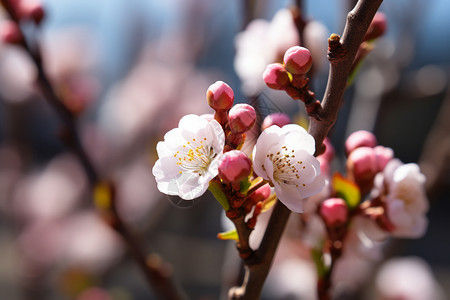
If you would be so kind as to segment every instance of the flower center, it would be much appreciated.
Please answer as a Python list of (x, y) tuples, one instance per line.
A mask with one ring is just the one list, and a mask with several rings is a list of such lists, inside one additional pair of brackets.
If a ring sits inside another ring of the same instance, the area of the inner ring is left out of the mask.
[(196, 173), (200, 176), (204, 175), (208, 169), (211, 162), (216, 156), (217, 154), (213, 152), (213, 147), (207, 144), (207, 138), (200, 139), (200, 140), (193, 138), (192, 141), (187, 141), (187, 143), (182, 146), (182, 150), (176, 152), (173, 157), (178, 158), (177, 164), (181, 167), (182, 171), (178, 171), (181, 175), (185, 171), (191, 173)]
[(281, 150), (274, 154), (274, 153), (266, 154), (271, 160), (273, 164), (273, 177), (278, 183), (282, 183), (295, 186), (295, 187), (304, 186), (306, 185), (300, 183), (300, 171), (306, 168), (303, 164), (303, 162), (295, 159), (294, 150), (289, 150), (286, 146), (282, 146)]

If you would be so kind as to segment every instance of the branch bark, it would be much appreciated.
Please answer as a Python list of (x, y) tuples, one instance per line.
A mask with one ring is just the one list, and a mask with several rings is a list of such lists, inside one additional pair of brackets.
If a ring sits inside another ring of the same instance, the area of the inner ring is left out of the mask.
[(329, 39), (329, 46), (334, 46), (334, 49), (329, 49), (328, 57), (330, 62), (330, 68), (327, 85), (324, 97), (321, 103), (321, 109), (319, 111), (319, 119), (310, 116), (309, 132), (315, 138), (316, 144), (316, 155), (323, 153), (324, 149), (323, 141), (336, 121), (339, 110), (341, 106), (343, 97), (352, 65), (359, 47), (375, 14), (383, 0), (359, 0), (353, 10), (349, 12), (343, 34), (340, 39)]
[[(336, 121), (352, 66), (354, 60), (359, 47), (376, 12), (383, 0), (359, 0), (355, 7), (348, 15), (342, 38), (334, 34), (329, 41), (329, 53), (328, 57), (331, 65), (325, 94), (322, 102), (317, 108), (316, 115), (310, 117), (309, 133), (314, 137), (316, 144), (316, 156), (322, 153), (325, 149), (323, 141)], [(278, 245), (291, 212), (279, 201), (275, 207), (260, 246), (252, 257), (245, 261), (246, 273), (242, 286), (230, 289), (229, 299), (259, 299), (262, 288), (269, 271)]]
[[(180, 300), (185, 298), (183, 294), (178, 287), (173, 282), (170, 270), (156, 254), (146, 255), (141, 239), (138, 239), (129, 229), (120, 216), (117, 210), (114, 189), (112, 184), (110, 187), (111, 197), (110, 224), (113, 229), (120, 234), (131, 255), (143, 272), (149, 286), (153, 288), (154, 293), (161, 299)], [(38, 44), (36, 40), (32, 48), (26, 38), (21, 41), (20, 45), (29, 55), (33, 61), (37, 69), (38, 73), (36, 80), (36, 85), (40, 90), (47, 101), (52, 107), (65, 126), (63, 132), (62, 138), (66, 145), (76, 156), (79, 160), (88, 178), (91, 188), (94, 188), (100, 182), (100, 178), (94, 165), (88, 156), (81, 142), (74, 114), (64, 105), (63, 101), (59, 98), (49, 80), (44, 70)], [(13, 21), (19, 25), (21, 20), (18, 16), (10, 0), (0, 0), (0, 2), (8, 13)]]

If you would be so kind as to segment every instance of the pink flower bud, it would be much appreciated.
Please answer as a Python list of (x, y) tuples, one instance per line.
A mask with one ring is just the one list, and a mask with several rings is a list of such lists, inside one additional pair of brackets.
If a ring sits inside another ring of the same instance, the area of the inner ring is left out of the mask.
[(377, 161), (377, 164), (378, 172), (382, 172), (388, 163), (388, 162), (392, 160), (394, 156), (394, 153), (392, 149), (387, 147), (381, 146), (376, 146), (374, 149)]
[(332, 161), (335, 155), (335, 150), (328, 137), (326, 137), (323, 142), (326, 148), (325, 147), (325, 152), (324, 152), (320, 155), (317, 157), (322, 157), (329, 162)]
[(351, 152), (347, 160), (347, 169), (357, 183), (371, 181), (375, 175), (378, 171), (378, 166), (377, 159), (374, 148), (366, 147), (359, 147)]
[(269, 64), (266, 68), (263, 74), (263, 79), (267, 86), (273, 89), (279, 90), (283, 90), (287, 86), (289, 86), (290, 82), (289, 74), (282, 64), (276, 63), (272, 63), (274, 64)]
[(280, 128), (286, 125), (291, 123), (290, 117), (286, 114), (282, 113), (273, 113), (265, 117), (261, 126), (261, 130), (263, 131), (267, 128), (273, 125), (276, 125), (280, 127)]
[(251, 194), (250, 194), (248, 198), (250, 202), (254, 204), (265, 200), (271, 195), (271, 189), (269, 184), (267, 183), (259, 188)]
[(234, 93), (230, 86), (222, 81), (217, 81), (209, 87), (206, 95), (209, 106), (215, 110), (227, 110), (231, 108), (233, 104), (234, 98)]
[(251, 106), (247, 104), (237, 104), (231, 108), (228, 115), (229, 123), (231, 131), (237, 133), (243, 133), (250, 130), (254, 126), (256, 119), (256, 114), (255, 109)]
[(375, 135), (370, 132), (364, 130), (360, 130), (353, 133), (348, 137), (345, 143), (346, 154), (347, 156), (353, 151), (357, 148), (362, 147), (369, 147), (373, 148), (377, 145), (377, 141)]
[(340, 198), (332, 198), (324, 200), (320, 207), (320, 214), (328, 226), (334, 226), (343, 224), (347, 221), (348, 217), (348, 209), (346, 204), (344, 200)]
[(321, 174), (326, 175), (324, 176), (329, 176), (330, 174), (331, 169), (330, 166), (330, 162), (322, 155), (318, 156), (317, 155), (317, 160), (318, 160), (320, 164)]
[(43, 8), (42, 3), (40, 0), (21, 0), (19, 8), (20, 8), (20, 14), (21, 18), (32, 20), (36, 23), (35, 24), (39, 25), (43, 19), (45, 15), (45, 12)]
[(385, 14), (381, 12), (377, 12), (374, 17), (368, 29), (364, 38), (364, 41), (375, 39), (381, 36), (385, 33), (387, 26), (387, 22)]
[(250, 175), (252, 167), (251, 161), (245, 153), (241, 151), (237, 150), (231, 150), (231, 151), (224, 153), (219, 163), (218, 172), (219, 170), (219, 176), (223, 182), (228, 183), (239, 182), (246, 178)]
[(20, 29), (16, 23), (10, 20), (2, 20), (0, 24), (0, 37), (3, 42), (10, 44), (18, 44), (22, 42), (23, 38), (23, 36), (20, 30)]
[(286, 68), (290, 73), (295, 74), (306, 74), (310, 69), (312, 65), (312, 58), (311, 54), (309, 50), (303, 47), (297, 46), (289, 48), (286, 52), (284, 56), (284, 63)]

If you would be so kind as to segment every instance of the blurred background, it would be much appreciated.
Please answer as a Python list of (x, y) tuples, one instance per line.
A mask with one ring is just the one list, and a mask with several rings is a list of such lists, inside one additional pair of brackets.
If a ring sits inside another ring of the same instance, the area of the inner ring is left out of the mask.
[[(216, 233), (224, 231), (220, 205), (207, 194), (195, 202), (183, 203), (158, 192), (151, 170), (157, 158), (155, 148), (166, 132), (176, 126), (182, 115), (212, 113), (205, 100), (206, 89), (217, 80), (225, 81), (234, 89), (236, 102), (258, 103), (261, 115), (278, 111), (288, 113), (295, 121), (306, 122), (302, 104), (291, 100), (284, 93), (266, 89), (260, 76), (266, 65), (277, 60), (287, 48), (299, 42), (286, 10), (294, 1), (127, 0), (77, 0), (44, 0), (45, 18), (39, 29), (29, 26), (23, 28), (27, 36), (39, 40), (46, 71), (62, 100), (77, 116), (80, 133), (87, 152), (102, 175), (116, 180), (120, 213), (129, 225), (141, 235), (150, 248), (172, 266), (175, 278), (191, 299), (219, 299), (233, 283), (233, 275), (239, 267), (233, 243), (216, 239)], [(87, 180), (78, 162), (59, 139), (62, 122), (32, 84), (37, 71), (25, 52), (14, 45), (0, 44), (0, 295), (4, 299), (150, 299), (152, 294), (134, 263), (127, 255), (120, 239), (104, 225), (91, 206)], [(374, 132), (380, 144), (391, 148), (403, 162), (418, 162), (427, 176), (427, 191), (430, 196), (429, 227), (425, 236), (416, 240), (396, 240), (386, 246), (384, 258), (407, 257), (399, 261), (414, 274), (445, 299), (450, 295), (449, 177), (450, 157), (450, 53), (450, 4), (445, 0), (385, 0), (380, 9), (386, 14), (388, 25), (387, 34), (378, 40), (346, 94), (344, 105), (330, 137), (337, 153), (336, 170), (342, 169), (345, 138), (353, 131), (364, 129)], [(303, 0), (303, 14), (310, 27), (302, 38), (314, 57), (313, 88), (318, 98), (322, 97), (327, 78), (326, 39), (333, 32), (342, 33), (346, 15), (355, 1)], [(313, 299), (314, 277), (306, 266), (300, 265), (294, 276), (305, 284), (289, 283), (289, 268), (276, 268), (268, 281), (265, 293), (266, 299)], [(352, 299), (377, 299), (376, 285), (364, 285)], [(377, 260), (367, 279), (372, 282), (384, 260)]]

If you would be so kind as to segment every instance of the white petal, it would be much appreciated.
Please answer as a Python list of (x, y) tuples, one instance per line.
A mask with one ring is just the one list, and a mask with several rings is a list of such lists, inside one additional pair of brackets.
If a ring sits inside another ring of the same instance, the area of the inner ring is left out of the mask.
[(188, 173), (184, 173), (176, 179), (176, 183), (178, 187), (178, 194), (182, 199), (187, 200), (191, 200), (200, 196), (207, 190), (209, 184), (200, 178), (197, 174)]
[[(180, 145), (184, 143), (185, 139), (182, 137), (181, 132), (179, 128), (174, 128), (166, 133), (164, 137), (165, 150), (166, 149), (171, 149), (173, 150), (180, 146)], [(158, 156), (162, 155), (163, 153), (160, 154), (158, 151)]]
[(208, 130), (210, 131), (209, 133), (212, 137), (213, 143), (212, 147), (213, 145), (214, 152), (218, 153), (222, 153), (225, 143), (225, 135), (223, 130), (220, 124), (215, 120), (211, 120), (208, 124)]
[(291, 186), (285, 185), (281, 185), (276, 182), (274, 182), (274, 186), (275, 192), (279, 200), (288, 208), (294, 212), (299, 213), (303, 212), (303, 200), (299, 195), (298, 190)]
[(313, 137), (302, 127), (298, 125), (294, 124), (288, 124), (281, 128), (285, 136), (285, 142), (287, 147), (297, 149), (303, 149), (307, 151), (311, 155), (313, 155), (315, 151), (315, 141)]
[(306, 186), (302, 188), (301, 193), (302, 197), (306, 198), (307, 197), (314, 195), (321, 192), (323, 189), (325, 185), (325, 179), (322, 175), (318, 175), (320, 176), (315, 177), (313, 181), (307, 184), (306, 185)]

